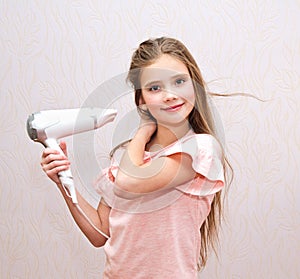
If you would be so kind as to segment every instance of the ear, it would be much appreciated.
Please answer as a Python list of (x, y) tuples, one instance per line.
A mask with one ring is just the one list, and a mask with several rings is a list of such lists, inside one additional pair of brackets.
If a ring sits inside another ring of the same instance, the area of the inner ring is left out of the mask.
[(140, 114), (140, 116), (144, 115), (148, 115), (151, 113), (148, 110), (147, 105), (146, 105), (143, 97), (141, 94), (139, 101), (138, 110)]
[(145, 102), (142, 95), (141, 94), (139, 101), (139, 105), (141, 105), (145, 104)]

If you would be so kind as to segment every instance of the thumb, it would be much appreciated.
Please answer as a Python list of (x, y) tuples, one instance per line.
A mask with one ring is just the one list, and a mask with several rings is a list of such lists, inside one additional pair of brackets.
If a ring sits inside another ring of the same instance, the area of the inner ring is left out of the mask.
[(65, 141), (61, 141), (59, 145), (65, 155), (66, 157), (67, 155), (67, 146)]

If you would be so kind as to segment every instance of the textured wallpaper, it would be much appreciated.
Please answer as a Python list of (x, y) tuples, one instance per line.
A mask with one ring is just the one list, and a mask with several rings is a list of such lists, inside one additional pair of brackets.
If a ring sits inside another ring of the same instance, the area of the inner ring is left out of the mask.
[[(117, 122), (93, 136), (93, 148), (87, 149), (96, 155), (96, 167), (107, 159), (107, 153), (113, 144), (110, 136), (122, 126), (122, 116), (132, 109), (132, 97), (128, 89), (119, 83), (128, 68), (131, 54), (140, 42), (150, 37), (165, 36), (176, 37), (185, 43), (196, 59), (211, 91), (222, 93), (243, 92), (249, 93), (263, 100), (245, 97), (217, 98), (213, 100), (223, 125), (225, 147), (235, 173), (234, 181), (229, 190), (224, 213), (226, 218), (220, 238), (219, 260), (212, 254), (199, 278), (300, 278), (299, 258), (300, 252), (300, 204), (299, 197), (300, 175), (300, 92), (300, 2), (296, 0), (188, 1), (76, 1), (0, 0), (0, 7), (0, 155), (0, 243), (1, 247), (0, 278), (101, 278), (105, 259), (102, 248), (98, 249), (92, 247), (74, 224), (59, 193), (41, 170), (39, 163), (43, 147), (31, 141), (26, 134), (25, 123), (28, 115), (38, 110), (79, 107), (88, 103), (118, 107), (119, 113)], [(86, 198), (96, 205), (98, 198), (90, 185), (96, 168), (86, 172), (81, 168), (89, 165), (89, 155), (78, 157), (79, 147), (86, 143), (83, 139), (67, 138), (76, 184)]]

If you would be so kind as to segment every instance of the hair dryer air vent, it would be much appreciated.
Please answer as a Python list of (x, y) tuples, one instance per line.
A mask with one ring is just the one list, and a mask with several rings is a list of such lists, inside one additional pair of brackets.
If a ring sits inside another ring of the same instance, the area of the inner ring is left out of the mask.
[(27, 132), (30, 138), (35, 141), (37, 140), (37, 130), (32, 127), (32, 123), (34, 119), (34, 114), (32, 114), (28, 116), (27, 123)]

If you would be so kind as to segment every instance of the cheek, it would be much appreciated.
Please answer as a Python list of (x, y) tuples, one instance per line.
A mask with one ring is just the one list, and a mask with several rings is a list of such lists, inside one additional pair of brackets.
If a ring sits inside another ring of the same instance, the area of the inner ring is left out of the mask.
[(158, 104), (160, 101), (159, 94), (150, 94), (144, 93), (146, 94), (143, 94), (141, 99), (142, 99), (143, 104), (148, 104), (146, 105), (154, 104)]
[(140, 99), (140, 104), (145, 104), (147, 108), (153, 117), (156, 118), (158, 109), (159, 109), (160, 99), (158, 98), (158, 94), (154, 95), (156, 94), (151, 95), (147, 94), (143, 94), (141, 100)]
[(178, 96), (182, 98), (183, 99), (184, 99), (192, 106), (194, 106), (195, 102), (195, 94), (194, 89), (192, 85), (191, 85), (187, 87), (186, 87), (182, 90), (178, 92)]

